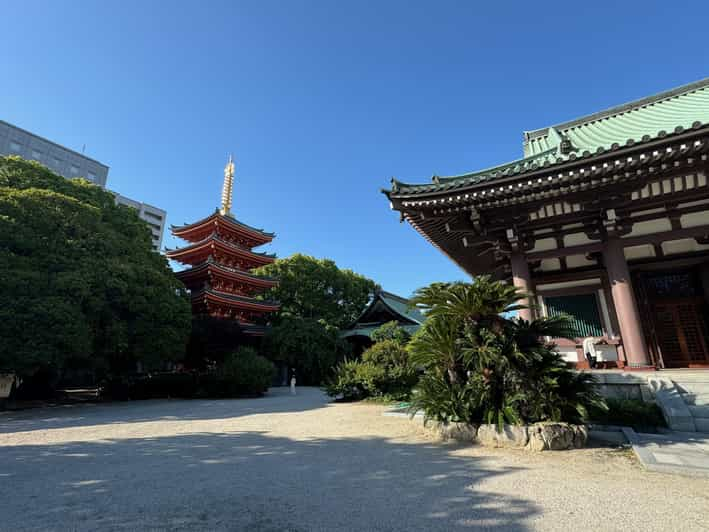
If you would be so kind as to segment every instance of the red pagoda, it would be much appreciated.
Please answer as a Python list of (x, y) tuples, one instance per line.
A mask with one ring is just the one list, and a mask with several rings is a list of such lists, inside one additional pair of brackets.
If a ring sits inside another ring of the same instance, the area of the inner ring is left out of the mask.
[(275, 255), (254, 252), (253, 248), (271, 242), (275, 235), (249, 226), (235, 219), (231, 213), (234, 172), (234, 165), (231, 156), (225, 168), (221, 208), (211, 215), (194, 223), (178, 227), (172, 226), (171, 230), (174, 235), (188, 242), (187, 246), (166, 252), (168, 258), (190, 267), (175, 274), (191, 292), (193, 315), (206, 314), (216, 317), (237, 320), (247, 335), (262, 336), (267, 328), (262, 324), (268, 314), (279, 309), (278, 302), (255, 299), (257, 294), (277, 284), (277, 280), (251, 274), (252, 269), (274, 262)]

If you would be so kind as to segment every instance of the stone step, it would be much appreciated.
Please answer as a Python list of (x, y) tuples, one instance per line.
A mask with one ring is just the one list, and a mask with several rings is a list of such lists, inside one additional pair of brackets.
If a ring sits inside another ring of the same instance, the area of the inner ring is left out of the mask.
[(687, 405), (704, 406), (709, 406), (709, 393), (681, 393), (682, 398)]
[(709, 405), (695, 406), (697, 405), (687, 405), (692, 415), (695, 420), (699, 418), (709, 419)]
[(697, 432), (708, 433), (709, 433), (709, 419), (705, 418), (695, 418), (694, 421)]
[(667, 378), (676, 382), (697, 383), (709, 383), (709, 369), (705, 370), (661, 370), (656, 373), (657, 377)]
[(689, 393), (697, 395), (709, 395), (709, 384), (704, 384), (679, 382), (675, 382), (675, 385), (680, 392), (681, 393)]

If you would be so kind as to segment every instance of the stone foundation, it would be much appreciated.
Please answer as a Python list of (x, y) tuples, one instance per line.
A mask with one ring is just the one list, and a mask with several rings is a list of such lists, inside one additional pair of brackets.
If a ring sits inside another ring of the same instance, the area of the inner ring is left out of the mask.
[(504, 425), (501, 431), (494, 425), (486, 424), (478, 426), (463, 423), (437, 424), (431, 427), (435, 434), (443, 441), (456, 441), (462, 443), (475, 443), (489, 447), (522, 448), (532, 451), (561, 450), (585, 447), (588, 439), (588, 429), (584, 426), (553, 422), (543, 422), (530, 425)]

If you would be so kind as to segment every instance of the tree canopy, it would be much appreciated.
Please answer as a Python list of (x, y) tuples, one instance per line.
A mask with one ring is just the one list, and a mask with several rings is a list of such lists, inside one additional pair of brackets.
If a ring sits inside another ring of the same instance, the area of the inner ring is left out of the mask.
[(320, 320), (331, 326), (342, 328), (354, 322), (363, 310), (376, 286), (373, 281), (348, 269), (340, 269), (331, 259), (319, 259), (301, 254), (295, 254), (287, 258), (277, 260), (273, 263), (255, 270), (257, 274), (279, 278), (279, 285), (269, 290), (265, 297), (278, 300), (281, 304), (280, 317), (291, 316), (312, 320)]
[(42, 367), (61, 368), (67, 360), (83, 360), (91, 367), (109, 372), (133, 371), (138, 360), (148, 367), (182, 356), (190, 326), (190, 309), (183, 285), (175, 278), (164, 257), (152, 251), (149, 230), (133, 209), (117, 205), (111, 194), (83, 179), (66, 179), (53, 173), (42, 165), (15, 157), (0, 157), (0, 339), (0, 370), (13, 370), (25, 376)]

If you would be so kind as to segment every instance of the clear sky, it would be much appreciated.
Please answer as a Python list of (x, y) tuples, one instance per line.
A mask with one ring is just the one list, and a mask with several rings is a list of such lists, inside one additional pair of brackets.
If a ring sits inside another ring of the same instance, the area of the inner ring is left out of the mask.
[[(464, 279), (466, 275), (389, 210), (387, 199), (378, 191), (394, 176), (405, 182), (424, 182), (434, 174), (458, 174), (520, 157), (523, 133), (709, 76), (708, 2), (628, 1), (603, 2), (297, 1), (64, 1), (0, 1), (0, 118), (79, 151), (85, 143), (87, 155), (110, 165), (108, 188), (167, 210), (169, 224), (193, 222), (218, 207), (224, 163), (232, 151), (238, 168), (233, 211), (242, 221), (278, 233), (275, 241), (264, 249), (285, 256), (298, 252), (332, 258), (339, 264), (371, 277), (386, 289), (405, 295), (432, 281)], [(177, 242), (167, 235), (164, 244), (173, 248)]]

